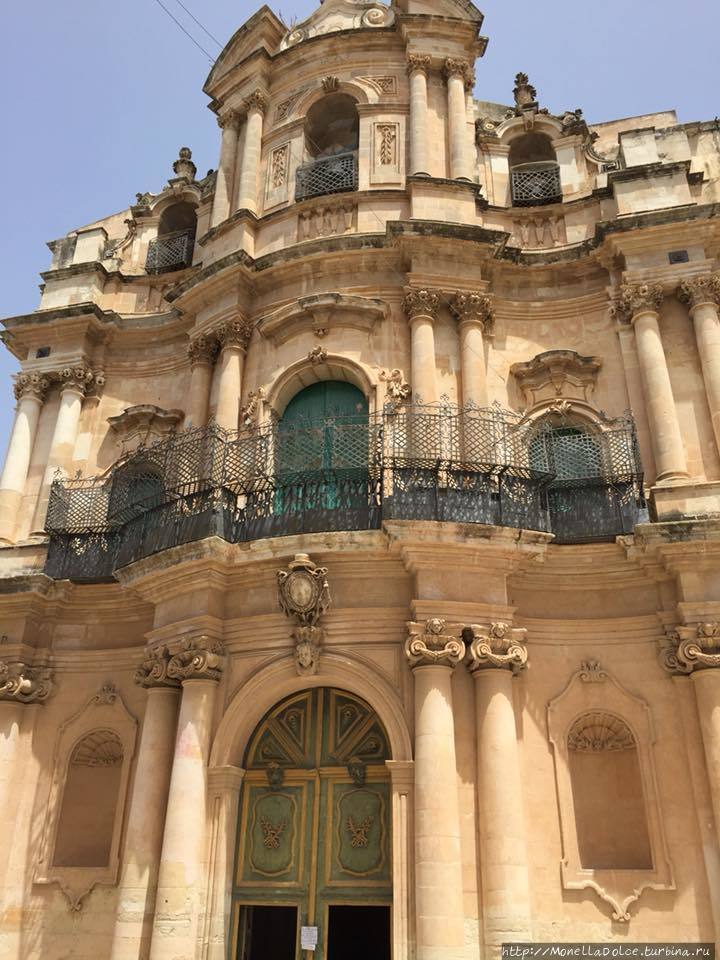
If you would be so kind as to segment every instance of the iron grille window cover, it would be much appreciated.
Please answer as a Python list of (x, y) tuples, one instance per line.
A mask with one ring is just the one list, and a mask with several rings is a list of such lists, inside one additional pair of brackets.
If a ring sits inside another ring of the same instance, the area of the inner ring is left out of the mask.
[(536, 206), (561, 202), (562, 198), (559, 165), (552, 161), (546, 161), (516, 165), (511, 170), (511, 182), (512, 200), (514, 206)]
[(150, 242), (146, 262), (146, 271), (150, 274), (158, 274), (183, 269), (191, 265), (194, 240), (194, 232), (190, 230), (172, 232)]
[(489, 524), (553, 532), (558, 543), (608, 539), (631, 532), (644, 506), (641, 471), (633, 424), (630, 420), (617, 421), (601, 432), (588, 434), (572, 427), (541, 426), (501, 407), (463, 409), (443, 404), (388, 407), (383, 413), (366, 418), (350, 416), (229, 433), (214, 425), (192, 428), (128, 456), (105, 476), (94, 479), (57, 479), (52, 483), (46, 525), (50, 541), (45, 573), (56, 579), (108, 580), (119, 567), (165, 549), (211, 536), (242, 542), (297, 533), (377, 529), (385, 518)]
[(356, 190), (358, 185), (358, 157), (357, 152), (348, 152), (330, 157), (317, 160), (298, 168), (296, 176), (296, 183), (295, 200), (299, 201), (316, 196), (326, 195)]

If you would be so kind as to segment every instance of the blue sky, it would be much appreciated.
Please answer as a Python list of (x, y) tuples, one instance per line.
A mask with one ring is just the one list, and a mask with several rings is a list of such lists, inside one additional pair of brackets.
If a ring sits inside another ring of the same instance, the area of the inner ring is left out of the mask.
[[(4, 52), (0, 62), (0, 93), (3, 125), (2, 152), (6, 186), (5, 227), (0, 236), (0, 316), (12, 316), (37, 307), (39, 272), (48, 268), (50, 255), (45, 243), (80, 225), (125, 208), (137, 192), (161, 189), (180, 145), (190, 145), (200, 176), (218, 163), (219, 131), (201, 88), (211, 64), (153, 0), (124, 0), (120, 3), (74, 0), (69, 3), (17, 3), (3, 13)], [(577, 0), (489, 0), (477, 3), (486, 14), (483, 32), (491, 38), (487, 54), (477, 65), (476, 97), (508, 103), (516, 71), (525, 70), (539, 91), (540, 101), (554, 112), (581, 107), (590, 123), (675, 108), (681, 121), (714, 118), (720, 111), (717, 89), (717, 38), (720, 33), (720, 5), (714, 0), (621, 0), (590, 4)], [(223, 43), (261, 5), (258, 1), (183, 0), (184, 5)], [(13, 358), (0, 347), (0, 452), (5, 448), (13, 413), (10, 375), (18, 368)], [(306, 18), (317, 5), (316, 0), (282, 0), (268, 4), (287, 21)], [(219, 47), (193, 23), (174, 0), (162, 0), (212, 56)]]

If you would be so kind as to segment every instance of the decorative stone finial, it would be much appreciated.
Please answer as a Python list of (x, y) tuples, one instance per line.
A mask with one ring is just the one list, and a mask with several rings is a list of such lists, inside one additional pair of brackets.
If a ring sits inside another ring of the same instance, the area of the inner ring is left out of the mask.
[(720, 306), (720, 274), (714, 274), (695, 277), (682, 281), (677, 290), (677, 297), (683, 303), (693, 308), (705, 303), (713, 303)]
[(524, 643), (527, 631), (521, 628), (513, 628), (509, 623), (497, 622), (489, 625), (472, 625), (469, 629), (473, 637), (470, 647), (471, 664), (470, 668), (471, 672), (491, 668), (510, 669), (514, 674), (526, 667), (528, 658), (527, 650)]
[(411, 289), (406, 294), (403, 303), (403, 308), (409, 320), (411, 321), (417, 317), (428, 317), (434, 320), (436, 319), (439, 306), (439, 297), (434, 291), (425, 289)]
[(431, 618), (424, 622), (407, 622), (408, 636), (405, 645), (405, 654), (412, 668), (428, 665), (454, 667), (463, 660), (466, 652), (465, 644), (461, 638), (464, 626), (457, 623), (447, 623), (443, 618)]
[(11, 701), (19, 703), (37, 703), (45, 701), (53, 691), (52, 673), (48, 667), (33, 667), (21, 661), (0, 660), (0, 701)]
[(224, 664), (224, 649), (221, 641), (207, 636), (184, 638), (179, 652), (172, 656), (167, 666), (167, 677), (181, 681), (190, 680), (211, 680), (216, 681), (220, 679)]
[(521, 72), (516, 75), (515, 82), (515, 86), (513, 91), (516, 107), (520, 110), (530, 107), (537, 106), (537, 92), (535, 87), (529, 81), (529, 76), (525, 73)]
[(187, 147), (180, 147), (178, 159), (173, 162), (173, 170), (177, 178), (184, 178), (190, 182), (194, 182), (197, 170), (196, 166), (192, 161), (192, 151)]
[(318, 626), (318, 621), (329, 608), (331, 601), (330, 591), (326, 568), (317, 566), (307, 554), (297, 554), (287, 567), (277, 572), (279, 606), (286, 616), (296, 621), (297, 625), (291, 633), (295, 643), (295, 654), (296, 668), (299, 675), (314, 675), (318, 669), (322, 642), (324, 638), (324, 630)]

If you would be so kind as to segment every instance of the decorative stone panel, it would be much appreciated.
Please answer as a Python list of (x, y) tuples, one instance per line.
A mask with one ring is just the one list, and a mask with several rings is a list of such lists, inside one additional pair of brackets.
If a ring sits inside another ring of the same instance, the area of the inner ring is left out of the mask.
[(330, 199), (326, 201), (318, 200), (314, 201), (312, 206), (299, 212), (297, 224), (297, 241), (302, 242), (330, 236), (339, 236), (357, 231), (357, 204), (354, 200), (340, 199)]
[(400, 185), (405, 174), (405, 141), (406, 137), (404, 116), (393, 116), (373, 121), (371, 131), (371, 151), (372, 163), (370, 173), (370, 183), (374, 185)]

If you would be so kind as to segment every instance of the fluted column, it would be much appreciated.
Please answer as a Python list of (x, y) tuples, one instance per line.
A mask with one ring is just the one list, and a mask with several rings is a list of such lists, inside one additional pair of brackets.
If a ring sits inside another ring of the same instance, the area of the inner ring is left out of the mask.
[(450, 148), (450, 178), (472, 181), (473, 175), (470, 159), (466, 91), (473, 88), (474, 76), (470, 63), (464, 59), (448, 58), (445, 62), (445, 74), (447, 86), (447, 105)]
[(44, 529), (51, 483), (57, 469), (69, 468), (72, 462), (79, 426), (83, 400), (87, 390), (93, 380), (93, 373), (85, 365), (71, 368), (65, 368), (60, 371), (60, 402), (50, 447), (50, 452), (33, 519), (32, 529), (33, 533), (41, 534)]
[(415, 402), (431, 403), (438, 401), (434, 332), (434, 326), (439, 305), (439, 296), (431, 290), (418, 289), (407, 291), (403, 306), (411, 328), (411, 385)]
[(237, 111), (231, 110), (217, 117), (218, 124), (222, 131), (220, 159), (217, 173), (211, 219), (211, 226), (215, 226), (227, 219), (231, 211), (237, 162), (238, 134), (241, 118)]
[(410, 54), (408, 58), (408, 69), (410, 89), (410, 127), (411, 153), (410, 174), (416, 174), (429, 175), (428, 150), (428, 108), (427, 77), (432, 57), (428, 55)]
[(618, 308), (620, 315), (633, 324), (641, 376), (657, 470), (657, 483), (688, 478), (687, 465), (680, 427), (659, 327), (659, 311), (663, 298), (662, 287), (657, 283), (636, 284), (625, 284), (621, 287)]
[(263, 120), (267, 104), (265, 96), (258, 90), (245, 100), (246, 121), (238, 198), (238, 209), (248, 209), (257, 214), (257, 187), (262, 145), (263, 127)]
[(677, 640), (676, 663), (681, 670), (691, 675), (695, 691), (713, 809), (716, 834), (720, 845), (720, 622), (706, 622), (677, 627)]
[(409, 623), (405, 651), (414, 675), (415, 699), (415, 882), (417, 950), (417, 960), (460, 960), (465, 957), (462, 864), (452, 688), (452, 672), (465, 655), (465, 645), (459, 637), (463, 625), (448, 624), (438, 617), (423, 623)]
[(0, 540), (13, 541), (18, 511), (24, 492), (41, 409), (49, 383), (48, 378), (39, 374), (20, 374), (15, 381), (14, 392), (18, 403), (4, 468), (0, 482)]
[(223, 664), (221, 643), (206, 636), (184, 641), (181, 651), (172, 657), (168, 666), (168, 677), (182, 681), (182, 693), (165, 819), (149, 960), (190, 960), (194, 957), (204, 890), (205, 872), (204, 858), (207, 822), (206, 806), (208, 761), (215, 695)]
[(527, 665), (524, 631), (503, 623), (495, 623), (488, 626), (472, 625), (471, 668), (475, 681), (478, 781), (478, 817), (480, 828), (480, 858), (482, 874), (482, 898), (486, 944), (492, 955), (498, 955), (503, 942), (532, 940), (528, 855), (521, 770), (513, 701), (512, 676)]
[(487, 407), (488, 400), (484, 342), (486, 333), (491, 332), (493, 319), (492, 302), (490, 297), (479, 294), (458, 293), (451, 303), (451, 311), (458, 322), (462, 384), (462, 402), (464, 406), (474, 405), (478, 407)]
[(223, 960), (227, 957), (230, 931), (234, 852), (237, 830), (240, 791), (245, 771), (234, 766), (215, 767), (209, 770), (209, 795), (212, 817), (210, 843), (214, 856), (210, 868), (206, 929), (208, 946), (207, 960)]
[(218, 351), (218, 343), (213, 337), (199, 336), (192, 340), (188, 348), (188, 352), (191, 368), (191, 376), (188, 400), (188, 410), (186, 420), (187, 426), (203, 427), (207, 424), (213, 368)]
[(180, 682), (167, 676), (171, 656), (165, 647), (148, 651), (135, 676), (135, 682), (147, 689), (147, 697), (125, 836), (124, 853), (118, 886), (118, 904), (110, 960), (137, 960), (148, 955), (155, 910), (155, 900), (177, 723)]
[(720, 452), (720, 319), (718, 308), (720, 301), (720, 274), (703, 276), (684, 281), (678, 289), (678, 298), (689, 306), (694, 327), (703, 374), (704, 383), (718, 452)]
[(217, 334), (221, 349), (219, 358), (216, 365), (216, 375), (218, 379), (216, 421), (225, 430), (234, 431), (238, 429), (242, 386), (242, 379), (245, 355), (253, 329), (251, 322), (245, 319), (224, 323), (217, 331)]

